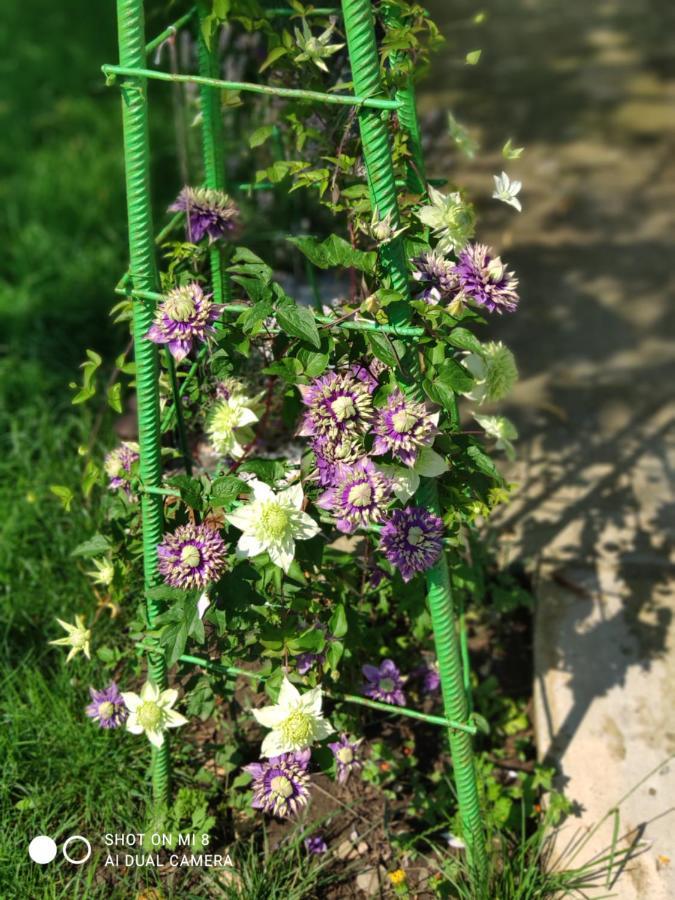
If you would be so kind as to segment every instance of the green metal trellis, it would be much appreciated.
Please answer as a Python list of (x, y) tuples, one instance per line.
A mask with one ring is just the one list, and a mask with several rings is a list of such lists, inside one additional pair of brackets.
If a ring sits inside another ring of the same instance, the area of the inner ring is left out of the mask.
[[(382, 85), (371, 0), (342, 0), (341, 8), (353, 78), (354, 94), (323, 93), (217, 79), (217, 57), (199, 36), (199, 75), (173, 74), (147, 68), (147, 55), (197, 14), (196, 9), (181, 17), (146, 45), (143, 0), (117, 0), (119, 64), (102, 66), (109, 81), (119, 84), (122, 98), (130, 267), (115, 291), (133, 298), (133, 329), (136, 363), (145, 590), (150, 591), (158, 582), (156, 546), (162, 541), (162, 498), (175, 492), (161, 486), (160, 434), (180, 415), (180, 399), (198, 369), (199, 356), (179, 386), (169, 354), (169, 371), (174, 391), (174, 402), (160, 421), (157, 346), (146, 338), (160, 294), (155, 259), (155, 244), (164, 238), (181, 218), (176, 215), (155, 239), (151, 210), (147, 80), (199, 84), (202, 115), (202, 144), (206, 187), (225, 189), (220, 90), (232, 90), (351, 106), (357, 109), (372, 209), (397, 227), (400, 213), (386, 118), (394, 111), (407, 134), (412, 154), (406, 181), (409, 189), (421, 194), (427, 189), (412, 80), (397, 89), (395, 98), (386, 97)], [(485, 880), (487, 852), (481, 816), (472, 747), (476, 726), (472, 723), (447, 562), (443, 556), (426, 578), (445, 712), (444, 718), (343, 694), (340, 700), (420, 719), (448, 729), (459, 808), (469, 860), (479, 881)], [(391, 333), (409, 341), (402, 386), (411, 396), (422, 399), (418, 357), (411, 340), (424, 331), (411, 325), (409, 275), (403, 240), (399, 237), (381, 246), (380, 263), (404, 301), (394, 307), (388, 327), (361, 321), (336, 321), (317, 313), (316, 320), (325, 327)], [(239, 313), (248, 307), (232, 302), (231, 286), (217, 245), (209, 250), (214, 299), (225, 304), (224, 315)], [(168, 803), (170, 769), (169, 740), (159, 749), (153, 748), (152, 772), (155, 801)], [(150, 677), (162, 690), (167, 684), (166, 662), (155, 644), (146, 644)], [(251, 673), (185, 653), (180, 661), (224, 674), (254, 677)], [(418, 503), (439, 514), (440, 510), (435, 481), (424, 479), (417, 493)], [(392, 24), (400, 23), (400, 6), (383, 2), (384, 14)], [(146, 606), (151, 626), (161, 609), (149, 595)], [(268, 11), (281, 16), (291, 14), (290, 6)], [(314, 14), (340, 13), (332, 9), (314, 9)]]

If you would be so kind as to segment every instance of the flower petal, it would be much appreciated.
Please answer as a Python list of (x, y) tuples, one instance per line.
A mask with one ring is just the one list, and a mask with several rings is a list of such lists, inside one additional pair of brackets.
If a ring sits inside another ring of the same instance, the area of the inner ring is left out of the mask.
[(306, 692), (301, 697), (301, 702), (302, 708), (313, 716), (317, 717), (321, 715), (323, 695), (320, 685)]
[(255, 557), (266, 550), (265, 545), (253, 535), (243, 534), (240, 538), (237, 545), (237, 556), (245, 558)]
[(153, 731), (145, 731), (146, 735), (149, 740), (155, 747), (160, 748), (163, 746), (165, 738), (163, 732)]
[(248, 532), (252, 531), (259, 516), (259, 512), (256, 504), (250, 503), (236, 509), (231, 513), (225, 516), (226, 521), (233, 525), (240, 530), (244, 532)]
[(261, 756), (271, 758), (293, 750), (293, 747), (284, 742), (279, 731), (270, 731), (266, 736), (261, 745)]
[(166, 728), (176, 728), (188, 724), (188, 720), (185, 716), (173, 709), (170, 709), (165, 712), (164, 723)]
[(279, 705), (273, 706), (269, 705), (260, 709), (252, 709), (251, 711), (257, 722), (265, 728), (272, 729), (276, 727), (286, 718), (288, 713), (287, 709)]
[(170, 709), (175, 703), (178, 698), (178, 691), (175, 689), (167, 689), (162, 691), (159, 697), (159, 705), (166, 710)]
[(301, 694), (295, 685), (285, 676), (282, 681), (277, 703), (277, 705), (287, 711), (292, 707), (297, 705), (301, 699)]
[(306, 513), (299, 511), (293, 515), (293, 532), (295, 538), (306, 540), (312, 538), (321, 531), (320, 525)]
[(147, 680), (140, 691), (140, 697), (143, 702), (147, 701), (158, 702), (160, 695), (159, 689), (155, 683)]
[(300, 510), (304, 501), (304, 495), (301, 483), (298, 483), (290, 486), (280, 493), (279, 498), (280, 502), (290, 505), (296, 510)]
[(137, 694), (133, 692), (122, 692), (121, 695), (127, 708), (129, 709), (130, 713), (134, 714), (137, 708), (142, 702), (141, 697)]
[(330, 722), (322, 717), (323, 718), (316, 719), (314, 723), (314, 736), (315, 740), (320, 741), (324, 739), (330, 735), (336, 733)]

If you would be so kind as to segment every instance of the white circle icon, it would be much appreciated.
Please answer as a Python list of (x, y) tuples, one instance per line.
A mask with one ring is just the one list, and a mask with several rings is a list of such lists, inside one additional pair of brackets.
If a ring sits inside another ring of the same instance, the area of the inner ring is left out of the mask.
[(44, 835), (39, 835), (31, 840), (28, 849), (29, 857), (36, 863), (42, 865), (49, 863), (54, 859), (57, 853), (57, 846), (55, 842), (51, 837)]
[[(90, 842), (84, 837), (80, 835), (73, 835), (66, 840), (62, 848), (63, 855), (68, 862), (75, 865), (82, 865), (90, 858), (92, 850)], [(80, 858), (74, 858), (69, 855), (67, 851), (70, 844), (77, 841), (79, 841), (86, 845), (86, 852), (84, 856)]]

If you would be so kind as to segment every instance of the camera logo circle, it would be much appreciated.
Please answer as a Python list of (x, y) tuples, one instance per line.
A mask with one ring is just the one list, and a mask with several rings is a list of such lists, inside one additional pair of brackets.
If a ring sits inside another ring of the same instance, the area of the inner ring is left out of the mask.
[[(91, 855), (92, 850), (90, 842), (84, 837), (80, 835), (73, 835), (66, 840), (63, 846), (62, 851), (63, 855), (68, 862), (75, 865), (81, 865), (88, 861)], [(75, 842), (82, 842), (86, 847), (85, 855), (79, 858), (73, 858), (68, 854), (68, 847)]]
[(28, 848), (28, 852), (31, 859), (36, 863), (40, 865), (44, 865), (52, 861), (55, 857), (57, 853), (57, 846), (54, 840), (50, 837), (46, 835), (39, 835), (32, 839)]

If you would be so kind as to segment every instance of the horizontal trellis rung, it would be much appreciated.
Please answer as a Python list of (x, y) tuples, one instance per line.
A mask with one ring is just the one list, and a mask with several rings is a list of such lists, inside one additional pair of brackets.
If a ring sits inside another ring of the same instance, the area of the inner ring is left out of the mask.
[[(337, 320), (325, 315), (315, 313), (316, 320), (322, 325), (330, 327), (339, 327), (347, 330), (377, 332), (394, 335), (400, 337), (418, 337), (427, 333), (423, 327), (411, 326), (387, 325), (369, 321)], [(129, 296), (142, 300), (146, 300), (154, 302), (161, 302), (164, 298), (163, 294), (156, 292), (127, 290), (118, 286), (114, 291), (120, 295)], [(223, 312), (227, 314), (237, 314), (248, 311), (251, 307), (245, 304), (223, 304)]]
[(193, 75), (173, 74), (158, 70), (107, 64), (102, 67), (102, 71), (107, 78), (117, 75), (163, 81), (171, 83), (194, 83), (225, 90), (249, 92), (284, 98), (323, 102), (328, 104), (371, 108), (383, 110), (398, 110), (402, 105), (400, 101), (383, 98), (363, 97), (355, 95), (335, 94), (291, 88), (284, 88), (247, 82), (235, 82)]
[(197, 11), (195, 6), (193, 8), (168, 26), (154, 38), (146, 44), (145, 49), (146, 55), (150, 54), (166, 40), (173, 36), (185, 25), (190, 21)]
[[(398, 706), (377, 701), (351, 694), (333, 694), (328, 691), (324, 691), (327, 697), (393, 714), (399, 714), (439, 726), (463, 731), (469, 734), (476, 734), (477, 730), (476, 726), (470, 723), (461, 723), (441, 717)], [(268, 676), (249, 671), (233, 666), (224, 666), (211, 660), (189, 654), (185, 654), (179, 657), (179, 661), (188, 664), (194, 665), (227, 675), (243, 676), (255, 680), (264, 680)]]

